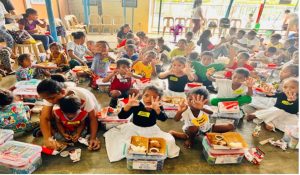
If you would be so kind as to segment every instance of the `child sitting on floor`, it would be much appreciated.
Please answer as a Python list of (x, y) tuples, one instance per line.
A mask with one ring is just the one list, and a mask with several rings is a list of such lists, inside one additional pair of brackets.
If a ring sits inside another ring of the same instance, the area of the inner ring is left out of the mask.
[(186, 102), (182, 100), (178, 107), (178, 110), (175, 116), (175, 121), (180, 121), (178, 120), (184, 121), (184, 126), (182, 127), (183, 133), (172, 130), (168, 132), (176, 138), (180, 138), (186, 140), (183, 145), (187, 148), (191, 148), (193, 144), (195, 138), (199, 133), (203, 134), (210, 131), (215, 132), (227, 132), (234, 129), (234, 127), (232, 123), (220, 125), (215, 125), (211, 124), (209, 120), (209, 116), (213, 113), (207, 105), (209, 98), (209, 92), (204, 88), (194, 88), (187, 93), (187, 97)]
[(97, 41), (95, 45), (95, 56), (92, 63), (91, 70), (97, 75), (101, 77), (106, 77), (107, 75), (108, 70), (110, 65), (110, 63), (114, 61), (114, 59), (109, 56), (108, 53), (109, 46), (107, 42), (105, 41)]
[(171, 68), (167, 71), (159, 74), (158, 77), (158, 78), (163, 79), (167, 79), (168, 81), (168, 90), (169, 90), (167, 95), (170, 96), (185, 96), (184, 91), (186, 84), (195, 80), (195, 76), (190, 65), (188, 65), (185, 57), (177, 56), (172, 59)]
[(84, 137), (87, 133), (86, 129), (85, 120), (88, 116), (88, 112), (83, 109), (82, 108), (82, 103), (79, 97), (78, 97), (74, 95), (69, 95), (71, 96), (66, 96), (60, 99), (58, 105), (54, 106), (53, 110), (53, 114), (55, 117), (56, 124), (59, 132), (56, 132), (54, 136), (57, 140), (68, 141), (77, 142), (80, 136)]
[(171, 59), (172, 58), (176, 56), (186, 56), (193, 50), (187, 50), (188, 46), (187, 48), (187, 41), (184, 39), (180, 39), (177, 44), (178, 47), (172, 50), (170, 54)]
[(49, 77), (51, 75), (49, 71), (47, 71), (45, 67), (37, 65), (32, 65), (32, 56), (29, 54), (21, 54), (18, 58), (18, 63), (20, 66), (16, 72), (16, 77), (17, 81), (28, 80), (32, 79), (33, 78), (40, 78), (41, 74), (42, 75)]
[(146, 52), (151, 51), (159, 52), (158, 51), (156, 47), (156, 43), (157, 44), (155, 39), (151, 38), (152, 39), (148, 39), (146, 47), (145, 47), (140, 51), (139, 56), (139, 57), (143, 56)]
[(134, 39), (134, 34), (130, 32), (126, 34), (126, 38), (121, 41), (117, 46), (118, 49), (124, 47), (126, 45), (126, 41), (130, 39)]
[(50, 47), (51, 54), (50, 52), (49, 62), (53, 62), (55, 64), (59, 67), (59, 72), (65, 72), (69, 70), (69, 66), (66, 54), (65, 54), (61, 45), (55, 42), (51, 44), (50, 43), (49, 49)]
[(192, 40), (194, 36), (193, 32), (189, 31), (190, 32), (187, 32), (185, 36), (187, 43), (187, 47), (193, 50), (194, 50), (196, 46), (194, 42)]
[(133, 93), (137, 94), (139, 92), (135, 89), (132, 89), (133, 81), (133, 77), (138, 78), (140, 78), (140, 76), (134, 75), (131, 71), (131, 64), (129, 60), (125, 59), (121, 59), (117, 61), (117, 67), (115, 71), (103, 79), (102, 82), (105, 83), (110, 81), (111, 82), (110, 91), (110, 95), (112, 98), (110, 104), (111, 107), (115, 108), (117, 105), (117, 99), (120, 98), (128, 98), (128, 95)]
[(250, 97), (254, 94), (252, 89), (255, 82), (253, 78), (249, 78), (250, 74), (248, 70), (244, 68), (239, 68), (234, 71), (231, 81), (230, 79), (216, 79), (211, 77), (214, 71), (212, 70), (207, 71), (207, 78), (211, 81), (216, 82), (216, 84), (218, 88), (217, 98), (215, 98), (211, 99), (211, 105), (218, 106), (219, 101), (220, 102), (227, 101), (238, 101), (239, 105), (241, 106), (248, 103), (251, 103), (252, 98)]
[(88, 50), (89, 50), (93, 53), (94, 53), (94, 49), (96, 42), (91, 40), (88, 40), (86, 43)]
[(34, 129), (34, 127), (38, 127), (39, 123), (40, 122), (31, 122), (30, 119), (30, 109), (29, 107), (24, 105), (23, 102), (19, 101), (19, 102), (14, 101), (14, 98), (11, 92), (7, 90), (2, 90), (0, 88), (0, 128), (3, 129), (10, 129), (14, 131), (15, 133), (27, 131)]
[(280, 49), (282, 49), (284, 47), (282, 43), (280, 42), (281, 38), (282, 38), (280, 34), (273, 34), (270, 39), (270, 43), (268, 43), (267, 48), (272, 47), (274, 47), (279, 50)]
[(161, 98), (163, 94), (163, 91), (154, 86), (147, 86), (143, 91), (142, 98), (141, 102), (138, 99), (138, 95), (129, 96), (129, 100), (127, 104), (123, 107), (121, 111), (118, 115), (120, 119), (125, 119), (133, 115), (132, 122), (126, 124), (120, 125), (107, 131), (104, 135), (106, 143), (106, 148), (108, 155), (108, 157), (111, 162), (120, 160), (126, 156), (123, 154), (124, 146), (129, 145), (132, 136), (156, 137), (165, 138), (167, 145), (167, 156), (170, 158), (178, 157), (180, 149), (175, 143), (174, 137), (170, 134), (162, 131), (156, 124), (157, 120), (166, 121), (168, 117), (165, 113), (163, 108), (160, 103)]
[(258, 61), (258, 64), (266, 64), (273, 63), (277, 60), (274, 59), (276, 58), (275, 55), (277, 51), (278, 50), (274, 47), (270, 47), (265, 51), (261, 51), (255, 55), (253, 59), (250, 60), (253, 61)]
[(160, 55), (160, 60), (164, 63), (169, 63), (169, 53), (171, 50), (168, 46), (164, 44), (164, 40), (163, 37), (161, 37), (157, 39), (158, 51)]
[(147, 78), (150, 79), (152, 75), (155, 76), (156, 74), (156, 66), (155, 66), (157, 63), (157, 55), (155, 51), (149, 51), (144, 54), (142, 59), (141, 61), (137, 61), (136, 64), (134, 64), (132, 68), (135, 73), (142, 76), (143, 78)]
[(133, 44), (128, 44), (130, 45), (126, 45), (126, 49), (125, 47), (126, 53), (122, 55), (122, 58), (126, 58), (132, 61), (134, 61), (138, 60), (138, 54), (134, 51), (136, 50), (136, 46)]
[(267, 91), (267, 95), (273, 97), (277, 97), (276, 102), (274, 106), (268, 109), (259, 110), (254, 113), (247, 116), (247, 120), (250, 121), (256, 118), (258, 119), (255, 122), (261, 123), (264, 122), (267, 130), (273, 131), (276, 128), (282, 131), (285, 131), (285, 128), (290, 125), (294, 125), (298, 123), (299, 100), (298, 91), (298, 87), (299, 85), (298, 78), (289, 78), (284, 80), (283, 85), (283, 91), (278, 93), (273, 94), (273, 92), (269, 91)]

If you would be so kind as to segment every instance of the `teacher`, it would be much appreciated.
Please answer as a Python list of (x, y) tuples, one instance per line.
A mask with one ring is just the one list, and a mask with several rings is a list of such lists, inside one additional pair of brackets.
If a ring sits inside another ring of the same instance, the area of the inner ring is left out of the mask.
[(194, 25), (193, 29), (193, 33), (197, 33), (200, 29), (201, 25), (201, 20), (205, 21), (205, 18), (203, 16), (201, 7), (202, 3), (202, 0), (195, 0), (194, 2), (192, 14), (192, 21)]

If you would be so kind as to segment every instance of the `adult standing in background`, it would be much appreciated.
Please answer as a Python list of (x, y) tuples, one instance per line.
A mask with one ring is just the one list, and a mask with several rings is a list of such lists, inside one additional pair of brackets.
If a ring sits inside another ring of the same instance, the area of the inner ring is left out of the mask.
[(193, 29), (193, 33), (197, 33), (200, 30), (201, 26), (201, 20), (205, 21), (205, 18), (203, 16), (201, 7), (202, 3), (202, 0), (195, 0), (194, 2), (192, 14), (192, 21), (194, 25)]
[[(4, 6), (7, 12), (12, 15), (16, 15), (14, 6), (11, 1), (12, 0), (0, 0)], [(14, 19), (6, 17), (5, 19), (5, 23), (7, 24), (14, 23)]]

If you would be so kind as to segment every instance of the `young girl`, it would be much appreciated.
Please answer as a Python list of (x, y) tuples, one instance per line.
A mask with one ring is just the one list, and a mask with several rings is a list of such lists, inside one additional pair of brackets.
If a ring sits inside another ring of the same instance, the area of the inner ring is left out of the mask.
[(142, 76), (144, 78), (151, 78), (151, 77), (156, 75), (156, 66), (155, 66), (157, 62), (157, 55), (155, 51), (148, 51), (143, 55), (143, 59), (141, 61), (137, 61), (132, 67), (133, 71), (137, 74)]
[(159, 74), (158, 77), (161, 79), (168, 79), (168, 88), (170, 92), (170, 96), (176, 96), (178, 95), (183, 96), (181, 95), (185, 96), (184, 91), (186, 84), (195, 80), (195, 76), (190, 65), (188, 65), (185, 57), (182, 57), (178, 56), (174, 58), (173, 57), (170, 70), (167, 71)]
[(30, 121), (30, 111), (29, 107), (24, 105), (23, 102), (15, 102), (12, 93), (9, 91), (0, 89), (0, 128), (3, 129), (10, 129), (14, 131), (16, 133), (20, 132), (29, 131), (33, 129), (38, 126), (39, 122), (34, 122)]
[(19, 66), (20, 66), (16, 72), (16, 77), (17, 81), (28, 80), (32, 79), (33, 78), (38, 78), (43, 75), (47, 77), (48, 77), (51, 75), (49, 71), (47, 71), (45, 67), (36, 65), (32, 65), (32, 59), (30, 54), (21, 54), (18, 58), (18, 62)]
[(187, 43), (188, 42), (184, 39), (180, 39), (177, 44), (178, 47), (174, 49), (170, 52), (170, 55), (171, 59), (176, 56), (186, 56), (193, 50), (188, 50)]
[(195, 138), (199, 133), (203, 134), (212, 130), (212, 132), (227, 132), (235, 128), (232, 124), (212, 125), (209, 120), (209, 116), (213, 113), (207, 105), (209, 98), (209, 92), (204, 88), (194, 88), (187, 93), (187, 97), (186, 102), (182, 101), (178, 107), (178, 110), (175, 116), (175, 121), (180, 121), (178, 120), (184, 121), (184, 125), (182, 129), (184, 133), (171, 130), (168, 132), (176, 138), (180, 138), (186, 140), (183, 145), (187, 148), (191, 148), (192, 145)]
[(109, 69), (110, 63), (114, 61), (114, 59), (109, 56), (108, 57), (108, 52), (109, 46), (107, 42), (105, 41), (97, 41), (95, 47), (95, 56), (93, 60), (91, 68), (93, 72), (97, 74), (98, 76), (102, 77), (106, 77), (108, 69)]
[(135, 89), (132, 89), (133, 81), (133, 77), (139, 78), (141, 77), (136, 75), (131, 72), (131, 64), (129, 60), (125, 59), (121, 59), (117, 61), (117, 69), (102, 80), (103, 84), (104, 83), (111, 81), (110, 91), (110, 95), (112, 98), (110, 104), (111, 107), (115, 108), (117, 105), (117, 99), (120, 98), (128, 98), (128, 95), (133, 93), (137, 94), (139, 92)]
[(69, 66), (68, 62), (67, 57), (65, 54), (61, 45), (55, 42), (50, 45), (50, 49), (51, 53), (50, 54), (49, 61), (55, 63), (59, 68), (59, 70), (57, 71), (65, 72), (69, 70)]
[(130, 143), (131, 136), (157, 137), (160, 137), (165, 139), (167, 143), (167, 156), (170, 158), (178, 157), (180, 148), (175, 144), (175, 141), (171, 134), (161, 131), (159, 127), (156, 125), (156, 121), (159, 120), (164, 121), (168, 118), (165, 113), (163, 108), (160, 104), (160, 101), (163, 91), (154, 86), (147, 86), (143, 92), (142, 101), (138, 101), (138, 95), (129, 96), (129, 100), (127, 104), (123, 107), (121, 111), (118, 115), (120, 119), (125, 119), (133, 115), (132, 123), (123, 124), (111, 129), (104, 134), (108, 156), (110, 162), (118, 161), (125, 157), (125, 153), (124, 155), (123, 152)]
[(192, 40), (194, 36), (194, 33), (190, 31), (188, 32), (187, 32), (185, 36), (187, 43), (187, 47), (193, 49), (191, 50), (195, 49), (196, 45), (195, 44)]
[(289, 125), (293, 125), (298, 123), (299, 100), (298, 102), (299, 97), (298, 95), (299, 85), (298, 78), (292, 78), (285, 79), (283, 83), (283, 91), (278, 93), (272, 94), (274, 92), (267, 92), (267, 95), (277, 98), (274, 107), (268, 108), (269, 109), (260, 110), (254, 113), (247, 116), (248, 121), (250, 121), (256, 118), (259, 120), (255, 121), (259, 123), (265, 122), (266, 129), (271, 131), (275, 129), (276, 128), (282, 131), (285, 131), (285, 128)]

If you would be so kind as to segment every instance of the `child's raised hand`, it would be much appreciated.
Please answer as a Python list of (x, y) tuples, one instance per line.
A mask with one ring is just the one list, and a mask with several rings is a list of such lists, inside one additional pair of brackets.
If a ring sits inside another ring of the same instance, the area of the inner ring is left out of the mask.
[(215, 68), (212, 67), (212, 68), (207, 69), (206, 76), (208, 77), (212, 76), (215, 72)]
[(159, 96), (157, 96), (155, 100), (152, 95), (151, 97), (151, 105), (147, 106), (146, 107), (146, 108), (150, 108), (156, 111), (157, 114), (159, 114), (161, 110), (160, 109), (161, 105), (162, 106)]
[(272, 85), (264, 84), (263, 84), (261, 88), (262, 88), (264, 93), (267, 95), (271, 96), (274, 95), (274, 87)]
[(252, 88), (254, 85), (256, 81), (254, 78), (251, 77), (247, 78), (247, 79), (244, 83), (247, 87)]
[(113, 72), (113, 75), (115, 75), (119, 74), (119, 70), (117, 69), (116, 68)]
[(297, 99), (297, 93), (295, 92), (288, 91), (286, 92), (285, 93), (287, 97), (287, 100), (291, 102), (298, 100)]
[(204, 99), (204, 96), (197, 95), (197, 97), (193, 96), (192, 103), (193, 107), (199, 110), (202, 110), (205, 104), (207, 104), (208, 100), (209, 99)]
[(188, 75), (189, 74), (190, 74), (194, 72), (194, 70), (191, 66), (191, 65), (187, 63), (185, 66), (185, 68), (183, 70), (184, 73)]
[(181, 113), (187, 110), (188, 108), (187, 104), (186, 103), (185, 99), (184, 99), (182, 100), (181, 100), (178, 106), (178, 112), (182, 112)]
[(139, 100), (138, 99), (139, 95), (137, 93), (136, 95), (134, 94), (130, 95), (129, 94), (129, 99), (127, 105), (129, 105), (131, 107), (135, 106), (139, 106)]

